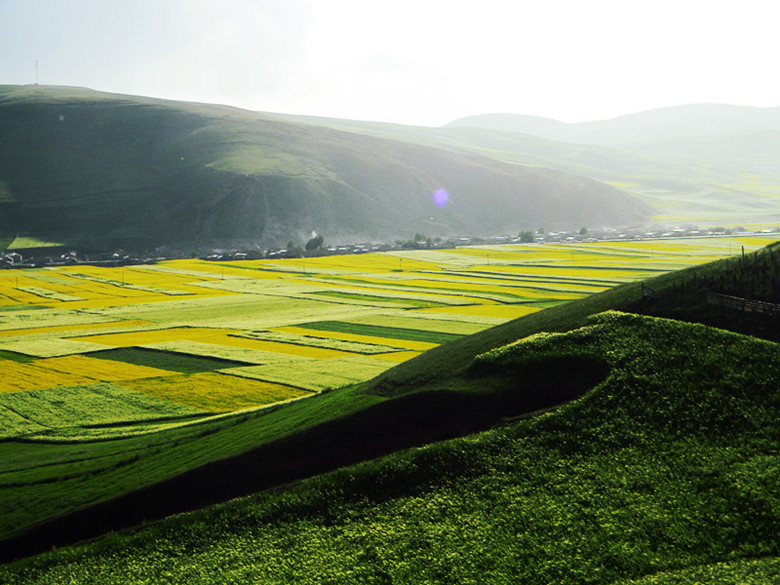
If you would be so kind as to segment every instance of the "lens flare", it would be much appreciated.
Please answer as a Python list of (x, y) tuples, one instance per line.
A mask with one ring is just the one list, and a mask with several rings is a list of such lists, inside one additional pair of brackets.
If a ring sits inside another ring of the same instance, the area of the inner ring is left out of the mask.
[(447, 204), (449, 198), (449, 194), (446, 189), (441, 188), (433, 193), (433, 201), (436, 206), (441, 207)]

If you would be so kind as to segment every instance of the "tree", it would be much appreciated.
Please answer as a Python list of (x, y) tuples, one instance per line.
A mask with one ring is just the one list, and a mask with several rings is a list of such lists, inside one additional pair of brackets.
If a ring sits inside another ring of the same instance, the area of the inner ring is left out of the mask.
[(308, 240), (305, 246), (305, 250), (309, 251), (323, 248), (324, 241), (324, 237), (319, 234)]
[(579, 235), (585, 236), (588, 232), (588, 230), (587, 228), (583, 226), (579, 231)]
[(526, 243), (531, 243), (535, 241), (535, 237), (533, 232), (531, 231), (524, 231), (519, 233), (519, 237), (521, 242)]

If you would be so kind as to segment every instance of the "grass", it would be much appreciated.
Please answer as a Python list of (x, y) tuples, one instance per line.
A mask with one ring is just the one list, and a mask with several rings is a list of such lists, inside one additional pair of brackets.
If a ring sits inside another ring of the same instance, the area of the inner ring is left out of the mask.
[(185, 376), (173, 376), (154, 379), (140, 379), (124, 383), (125, 387), (147, 395), (210, 412), (223, 413), (282, 402), (310, 395), (299, 389), (279, 384), (238, 378), (234, 376), (217, 373), (204, 372)]
[[(383, 428), (379, 422), (396, 424), (386, 436), (399, 441), (407, 440), (406, 421), (402, 416), (376, 419), (357, 414), (367, 408), (396, 402), (389, 397), (407, 397), (413, 401), (402, 411), (420, 413), (431, 426), (430, 412), (452, 413), (452, 407), (427, 399), (434, 392), (446, 391), (442, 397), (470, 389), (473, 384), (463, 376), (476, 355), (540, 331), (563, 331), (583, 326), (587, 315), (610, 309), (633, 307), (636, 311), (691, 306), (690, 320), (696, 316), (699, 291), (709, 282), (718, 282), (728, 274), (736, 277), (734, 288), (726, 278), (722, 292), (740, 292), (736, 284), (757, 288), (765, 276), (773, 274), (762, 261), (752, 262), (752, 255), (742, 268), (738, 258), (712, 265), (660, 277), (650, 284), (658, 293), (654, 301), (641, 301), (641, 285), (633, 283), (569, 304), (529, 314), (522, 319), (455, 340), (389, 370), (363, 389), (343, 388), (282, 406), (210, 419), (194, 425), (126, 428), (112, 434), (114, 440), (67, 445), (0, 443), (0, 515), (0, 538), (31, 525), (162, 482), (210, 463), (247, 453), (292, 436), (311, 441), (305, 452), (318, 454), (317, 461), (331, 461), (326, 454), (310, 445), (326, 446), (328, 437), (305, 439), (323, 424), (353, 424), (365, 419), (376, 423), (365, 432)], [(165, 327), (191, 333), (200, 328), (182, 326), (186, 317), (192, 323), (204, 317), (203, 339), (247, 345), (220, 345), (185, 339), (158, 342), (166, 350), (255, 364), (248, 356), (263, 356), (263, 364), (281, 360), (294, 363), (264, 375), (298, 376), (297, 382), (319, 389), (370, 377), (394, 363), (391, 359), (411, 357), (413, 352), (376, 357), (369, 362), (349, 360), (350, 353), (232, 337), (229, 332), (251, 330), (258, 319), (287, 323), (297, 308), (307, 316), (313, 306), (292, 297), (261, 299), (253, 295), (228, 295), (139, 304), (145, 324), (132, 327)], [(119, 311), (129, 318), (131, 305), (96, 309), (99, 314), (69, 313), (61, 309), (50, 313), (59, 320), (47, 335), (65, 335), (79, 327), (85, 318), (116, 324)], [(322, 302), (323, 313), (296, 323), (330, 319), (330, 310), (349, 311), (343, 321), (380, 316), (375, 307), (360, 308)], [(31, 331), (48, 324), (34, 316), (45, 311), (6, 312), (8, 331)], [(344, 337), (379, 343), (390, 339), (326, 331), (318, 331), (313, 335)], [(374, 445), (366, 434), (344, 441), (352, 449)], [(169, 386), (183, 401), (186, 395), (186, 374)], [(208, 396), (216, 385), (203, 381), (191, 396)], [(237, 484), (227, 498), (254, 490), (256, 485)], [(420, 313), (437, 321), (458, 316), (436, 313), (439, 308)], [(300, 351), (314, 349), (332, 353), (320, 355), (325, 366)], [(488, 395), (498, 389), (496, 380), (486, 379), (483, 386)], [(435, 345), (398, 339), (389, 344), (431, 346)], [(240, 329), (215, 327), (216, 321), (242, 324)], [(255, 310), (280, 308), (279, 314), (254, 315)], [(296, 334), (314, 331), (281, 326), (282, 331)], [(193, 271), (198, 262), (190, 261), (177, 269)], [(689, 288), (697, 292), (690, 298), (676, 294)], [(755, 254), (755, 258), (771, 256), (776, 250)], [(150, 267), (152, 275), (163, 271), (159, 267)], [(159, 378), (173, 378), (173, 372), (168, 371)], [(175, 315), (166, 314), (164, 306), (169, 306)], [(96, 438), (72, 433), (70, 437)], [(530, 254), (523, 246), (518, 254)], [(284, 280), (276, 291), (283, 292)], [(412, 318), (413, 310), (402, 314)], [(536, 255), (538, 247), (528, 247)], [(314, 373), (307, 375), (302, 365)], [(367, 254), (360, 261), (370, 262)]]
[[(129, 534), (114, 534), (94, 543), (56, 551), (0, 568), (4, 583), (42, 584), (63, 582), (132, 583), (187, 580), (194, 583), (257, 582), (338, 583), (600, 583), (757, 582), (778, 573), (780, 506), (776, 484), (780, 438), (775, 422), (780, 406), (780, 364), (776, 344), (702, 326), (620, 313), (607, 313), (568, 333), (541, 335), (483, 355), (470, 376), (475, 389), (493, 368), (520, 372), (547, 359), (579, 360), (599, 356), (608, 364), (608, 376), (589, 393), (547, 414), (517, 421), (485, 433), (402, 452), (321, 476), (283, 490), (258, 495), (166, 521)], [(512, 392), (533, 394), (534, 386), (523, 386), (521, 376)]]
[(0, 394), (0, 416), (3, 422), (0, 438), (7, 440), (22, 435), (72, 427), (87, 427), (103, 424), (116, 424), (141, 420), (155, 420), (205, 414), (202, 410), (190, 408), (126, 389), (115, 384), (100, 383), (87, 385)]
[(394, 362), (363, 356), (350, 357), (321, 360), (309, 360), (291, 363), (281, 363), (257, 366), (251, 366), (222, 370), (228, 374), (282, 384), (314, 392), (337, 388), (370, 379), (393, 366)]

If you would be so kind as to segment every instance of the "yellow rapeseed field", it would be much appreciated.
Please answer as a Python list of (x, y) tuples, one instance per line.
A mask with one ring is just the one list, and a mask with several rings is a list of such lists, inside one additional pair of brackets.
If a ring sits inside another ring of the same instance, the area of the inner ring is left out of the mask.
[[(355, 334), (306, 329), (306, 322), (333, 320), (465, 335), (542, 309), (515, 301), (545, 305), (581, 297), (619, 283), (632, 281), (665, 271), (755, 249), (777, 240), (777, 236), (598, 242), (591, 243), (465, 247), (447, 250), (400, 250), (395, 252), (280, 260), (232, 261), (175, 260), (152, 265), (113, 268), (86, 266), (1, 271), (0, 276), (0, 349), (40, 358), (27, 364), (0, 358), (0, 392), (111, 382), (213, 412), (223, 412), (303, 395), (303, 388), (313, 391), (363, 380), (438, 344)], [(141, 346), (256, 365), (220, 373), (188, 375), (89, 357), (90, 353), (102, 348)], [(401, 349), (366, 357), (354, 353), (368, 348), (339, 341), (378, 345)], [(304, 334), (321, 341), (297, 344), (290, 342)], [(252, 331), (274, 330), (262, 340)]]
[(121, 383), (124, 387), (159, 398), (211, 412), (227, 412), (284, 401), (310, 395), (310, 392), (280, 384), (216, 373), (201, 373), (187, 376), (183, 375), (151, 379), (141, 379)]
[(34, 363), (19, 363), (8, 360), (0, 360), (0, 370), (2, 374), (0, 378), (0, 392), (14, 392), (37, 389), (52, 388), (60, 386), (72, 386), (93, 383), (94, 379), (89, 377), (52, 370)]
[(81, 355), (70, 355), (61, 357), (50, 358), (37, 361), (36, 365), (52, 371), (81, 376), (102, 382), (114, 382), (144, 378), (151, 378), (170, 375), (170, 371), (112, 360), (93, 358)]
[(73, 339), (115, 347), (128, 347), (153, 344), (159, 342), (184, 340), (217, 343), (226, 338), (228, 334), (236, 330), (225, 330), (217, 328), (183, 327), (175, 327), (164, 329), (144, 330), (103, 335), (91, 335), (80, 337), (74, 337)]

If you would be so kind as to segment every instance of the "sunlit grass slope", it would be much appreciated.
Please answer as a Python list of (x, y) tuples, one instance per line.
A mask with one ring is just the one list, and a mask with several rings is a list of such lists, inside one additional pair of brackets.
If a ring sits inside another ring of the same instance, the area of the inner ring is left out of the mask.
[[(476, 355), (540, 331), (565, 331), (583, 325), (588, 315), (610, 309), (651, 310), (670, 300), (672, 308), (692, 307), (689, 318), (694, 320), (701, 300), (698, 287), (733, 275), (732, 284), (721, 292), (748, 294), (774, 275), (780, 256), (776, 245), (752, 254), (653, 279), (644, 285), (657, 291), (654, 299), (642, 299), (642, 284), (630, 284), (572, 303), (532, 314), (511, 323), (451, 342), (393, 370), (365, 387), (340, 389), (279, 407), (197, 420), (162, 421), (86, 429), (63, 429), (46, 441), (0, 443), (0, 534), (6, 538), (14, 534), (26, 541), (18, 550), (44, 550), (52, 543), (68, 543), (81, 534), (90, 536), (121, 526), (218, 501), (409, 446), (486, 428), (502, 418), (556, 405), (577, 395), (601, 379), (597, 360), (579, 362), (580, 376), (570, 376), (564, 363), (526, 371), (524, 376), (535, 383), (537, 392), (508, 401), (503, 389), (512, 387), (515, 373), (498, 371), (479, 379), (481, 397), (468, 397), (478, 383), (466, 375)], [(226, 400), (204, 392), (187, 392), (183, 384), (160, 385), (161, 397), (203, 409), (202, 397), (211, 396), (211, 406)], [(208, 360), (187, 362), (178, 357), (174, 370), (208, 373), (213, 366)], [(138, 362), (137, 349), (113, 356), (130, 364)], [(214, 378), (195, 373), (192, 380), (206, 389)], [(123, 510), (121, 515), (113, 507), (106, 513), (91, 507), (100, 502)], [(141, 379), (128, 385), (143, 391), (152, 382)], [(25, 536), (30, 526), (54, 518), (54, 525), (44, 525)], [(322, 375), (308, 367), (297, 369), (305, 375)], [(82, 516), (56, 518), (79, 509)], [(172, 361), (149, 365), (173, 368)], [(246, 372), (264, 376), (254, 365)], [(15, 550), (6, 540), (5, 552)], [(690, 288), (693, 292), (688, 296), (678, 294)], [(107, 439), (111, 441), (87, 442), (83, 440)], [(104, 518), (111, 522), (102, 529)]]
[(620, 309), (705, 323), (780, 341), (780, 334), (774, 321), (763, 315), (748, 314), (707, 304), (707, 292), (711, 292), (778, 303), (780, 297), (780, 244), (774, 243), (752, 254), (730, 258), (665, 274), (645, 281), (630, 283), (570, 303), (562, 304), (454, 341), (400, 365), (369, 382), (372, 391), (388, 395), (429, 384), (433, 387), (446, 387), (450, 378), (457, 378), (474, 356), (488, 348), (498, 346), (540, 331), (563, 331), (579, 326), (587, 315), (610, 309)]
[(694, 324), (609, 311), (586, 320), (580, 328), (565, 333), (536, 335), (480, 355), (469, 364), (465, 378), (475, 393), (494, 372), (516, 373), (506, 391), (532, 397), (538, 390), (526, 374), (561, 367), (574, 375), (588, 364), (601, 363), (606, 373), (590, 392), (549, 413), (512, 422), (488, 432), (399, 453), (312, 479), (278, 492), (261, 494), (197, 513), (174, 518), (131, 534), (111, 536), (89, 545), (57, 551), (1, 568), (3, 583), (133, 583), (156, 582), (227, 583), (616, 583), (769, 583), (778, 574), (780, 503), (778, 488), (780, 433), (775, 421), (780, 413), (780, 354), (775, 343)]

